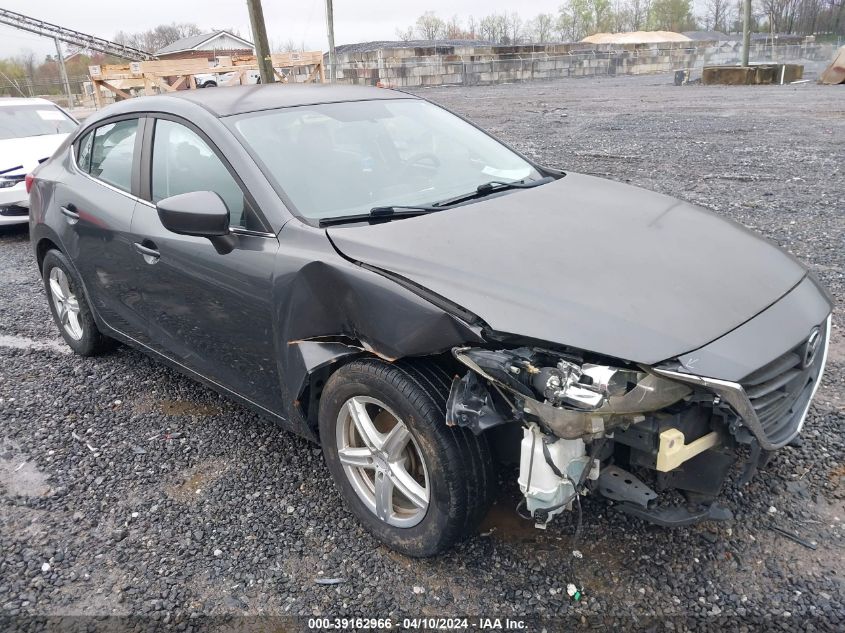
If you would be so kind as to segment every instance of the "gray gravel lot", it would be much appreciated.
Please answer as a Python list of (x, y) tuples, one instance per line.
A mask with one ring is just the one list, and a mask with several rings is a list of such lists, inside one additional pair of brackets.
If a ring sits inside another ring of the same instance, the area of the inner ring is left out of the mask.
[[(573, 543), (574, 516), (566, 516), (544, 534), (515, 517), (515, 473), (505, 472), (502, 495), (479, 534), (438, 559), (414, 561), (392, 553), (366, 534), (342, 506), (317, 448), (126, 347), (102, 358), (83, 359), (67, 354), (51, 321), (25, 230), (6, 230), (0, 237), (0, 615), (139, 614), (183, 626), (203, 614), (399, 615), (576, 616), (598, 625), (607, 617), (631, 618), (625, 625), (668, 627), (654, 621), (679, 616), (669, 623), (678, 629), (753, 626), (766, 617), (766, 629), (841, 630), (845, 627), (845, 484), (845, 339), (842, 334), (845, 293), (845, 88), (810, 84), (781, 87), (675, 87), (663, 76), (428, 90), (421, 94), (456, 110), (543, 163), (620, 180), (692, 201), (758, 230), (808, 263), (837, 300), (828, 374), (805, 427), (802, 446), (784, 448), (746, 489), (728, 488), (724, 498), (736, 521), (674, 530), (651, 527), (614, 512), (603, 500), (586, 499), (581, 539)], [(772, 531), (775, 524), (818, 544), (815, 552)], [(572, 602), (565, 591), (571, 581), (584, 589), (584, 600)], [(314, 583), (320, 576), (345, 580), (330, 587)]]

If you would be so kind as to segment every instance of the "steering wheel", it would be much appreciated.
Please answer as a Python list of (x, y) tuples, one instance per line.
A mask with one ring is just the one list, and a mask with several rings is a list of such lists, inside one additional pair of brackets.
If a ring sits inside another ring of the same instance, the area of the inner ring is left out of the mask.
[(430, 171), (432, 173), (436, 172), (441, 165), (441, 161), (435, 154), (428, 152), (423, 152), (412, 155), (404, 161), (402, 168), (404, 173), (416, 167), (420, 167)]

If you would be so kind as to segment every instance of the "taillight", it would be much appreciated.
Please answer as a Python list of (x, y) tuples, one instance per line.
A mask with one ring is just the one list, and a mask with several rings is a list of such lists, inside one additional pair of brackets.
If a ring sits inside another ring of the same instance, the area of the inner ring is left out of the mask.
[(34, 175), (32, 173), (28, 173), (25, 177), (25, 186), (27, 194), (31, 193), (30, 192), (35, 179)]

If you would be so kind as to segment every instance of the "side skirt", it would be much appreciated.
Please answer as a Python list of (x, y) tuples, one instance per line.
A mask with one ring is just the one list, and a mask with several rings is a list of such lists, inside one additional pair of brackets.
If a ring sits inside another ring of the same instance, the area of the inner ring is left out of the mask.
[(306, 425), (295, 424), (282, 416), (266, 408), (189, 368), (159, 352), (105, 324), (95, 312), (95, 320), (103, 333), (121, 342), (142, 352), (201, 384), (235, 401), (256, 413), (270, 419), (283, 428), (318, 444), (318, 439), (315, 433)]

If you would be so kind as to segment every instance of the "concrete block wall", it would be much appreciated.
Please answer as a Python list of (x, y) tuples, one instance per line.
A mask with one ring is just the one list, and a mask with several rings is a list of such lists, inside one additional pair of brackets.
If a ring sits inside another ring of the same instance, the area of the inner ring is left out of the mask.
[[(738, 63), (741, 56), (741, 44), (737, 42), (671, 42), (657, 44), (595, 45), (579, 43), (566, 44), (511, 46), (448, 46), (383, 49), (366, 52), (338, 54), (338, 82), (362, 85), (382, 85), (396, 88), (445, 85), (480, 85), (573, 77), (606, 76), (667, 72), (685, 68), (699, 68), (705, 65)], [(803, 59), (829, 60), (833, 53), (833, 45), (783, 45), (774, 47), (758, 44), (753, 46), (750, 55), (752, 61), (792, 61)]]

